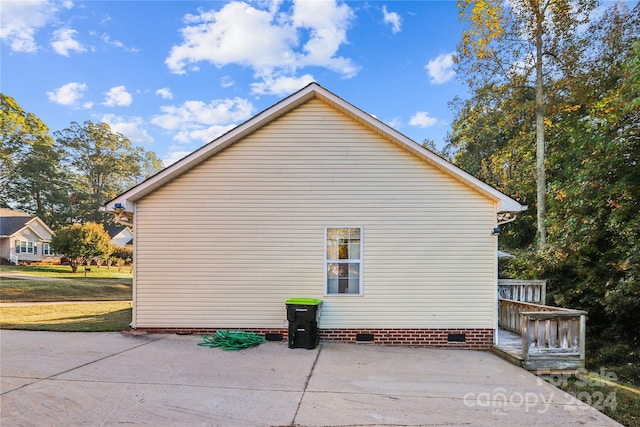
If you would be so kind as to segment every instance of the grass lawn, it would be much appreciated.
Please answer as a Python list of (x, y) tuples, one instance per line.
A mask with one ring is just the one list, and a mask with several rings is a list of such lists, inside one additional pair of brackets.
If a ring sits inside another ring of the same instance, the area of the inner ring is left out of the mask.
[(636, 427), (640, 426), (640, 395), (640, 391), (633, 391), (633, 388), (622, 384), (622, 387), (611, 386), (594, 380), (591, 381), (573, 377), (568, 381), (558, 387), (595, 408), (624, 425), (630, 427)]
[[(47, 331), (119, 331), (126, 329), (131, 320), (132, 276), (128, 267), (120, 271), (116, 268), (92, 267), (85, 277), (84, 267), (80, 267), (77, 273), (71, 273), (70, 266), (1, 266), (0, 271), (38, 276), (33, 279), (6, 277), (0, 278), (0, 302), (7, 303), (29, 302), (34, 304), (22, 305), (6, 305), (1, 308), (0, 328), (5, 329), (39, 330)], [(60, 304), (37, 304), (40, 302), (60, 302)]]
[(628, 427), (640, 427), (640, 350), (634, 346), (609, 338), (587, 336), (586, 369), (573, 376), (563, 375), (551, 379), (550, 382), (580, 400), (594, 407), (620, 423)]
[(126, 329), (131, 320), (131, 302), (94, 302), (92, 303), (69, 303), (42, 305), (44, 304), (12, 306), (2, 307), (2, 318), (0, 322), (0, 328), (9, 329), (69, 332), (90, 332), (121, 331)]
[[(85, 266), (80, 266), (75, 274), (71, 272), (71, 267), (66, 265), (50, 266), (24, 266), (4, 265), (0, 267), (0, 271), (14, 272), (16, 273), (33, 275), (50, 278), (67, 279), (76, 279), (85, 278)], [(132, 279), (131, 267), (123, 267), (119, 269), (113, 266), (109, 268), (103, 266), (99, 268), (95, 266), (89, 266), (89, 271), (86, 272), (86, 279), (90, 280), (101, 279)]]
[(48, 302), (71, 301), (123, 301), (132, 299), (132, 290), (131, 279), (104, 279), (88, 281), (84, 280), (31, 280), (8, 278), (2, 278), (0, 286), (0, 302)]

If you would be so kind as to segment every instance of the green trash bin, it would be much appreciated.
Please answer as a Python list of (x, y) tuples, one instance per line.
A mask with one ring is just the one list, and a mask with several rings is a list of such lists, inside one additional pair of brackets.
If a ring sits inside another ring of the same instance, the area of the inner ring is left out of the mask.
[(287, 319), (289, 323), (288, 336), (289, 348), (300, 348), (313, 349), (319, 344), (318, 323), (321, 308), (322, 300), (310, 298), (292, 298), (286, 301), (287, 313)]

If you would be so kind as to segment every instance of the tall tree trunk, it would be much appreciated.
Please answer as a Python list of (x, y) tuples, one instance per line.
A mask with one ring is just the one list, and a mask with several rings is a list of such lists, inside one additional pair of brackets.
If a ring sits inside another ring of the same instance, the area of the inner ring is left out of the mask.
[(537, 194), (537, 226), (538, 250), (542, 250), (546, 244), (547, 232), (545, 219), (546, 213), (546, 184), (545, 161), (545, 141), (544, 118), (544, 97), (543, 74), (543, 44), (542, 35), (543, 29), (542, 25), (544, 18), (544, 8), (538, 13), (536, 27), (536, 172)]

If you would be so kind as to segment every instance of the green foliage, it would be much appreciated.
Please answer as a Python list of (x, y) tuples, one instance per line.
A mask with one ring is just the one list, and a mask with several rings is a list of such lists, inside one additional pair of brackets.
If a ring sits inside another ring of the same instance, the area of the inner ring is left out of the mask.
[[(496, 0), (458, 0), (461, 21), (466, 25), (454, 59), (459, 74), (465, 76), (468, 84), (475, 94), (474, 101), (480, 101), (480, 106), (494, 111), (488, 114), (486, 110), (478, 109), (476, 103), (467, 104), (467, 113), (477, 112), (481, 119), (480, 124), (492, 122), (497, 108), (498, 114), (508, 115), (514, 110), (502, 109), (502, 104), (517, 92), (532, 93), (534, 102), (523, 102), (524, 110), (516, 105), (516, 115), (525, 119), (528, 109), (533, 112), (534, 121), (524, 121), (535, 129), (525, 135), (535, 136), (533, 145), (535, 149), (535, 195), (537, 244), (540, 249), (545, 248), (547, 237), (547, 174), (546, 169), (548, 92), (553, 93), (552, 83), (557, 75), (572, 74), (575, 63), (587, 45), (587, 40), (575, 36), (579, 33), (579, 26), (587, 22), (590, 12), (595, 8), (596, 0), (556, 0), (542, 1), (514, 0), (507, 2)], [(502, 147), (495, 147), (493, 153), (502, 157), (498, 165), (488, 165), (489, 171), (511, 166), (517, 158), (512, 158), (513, 149), (516, 145), (511, 142), (503, 153), (499, 153)], [(500, 143), (503, 130), (513, 137), (511, 128), (489, 129), (490, 138)], [(464, 126), (458, 125), (452, 143), (460, 146), (460, 137), (465, 135)], [(472, 139), (477, 136), (472, 134), (466, 134)], [(475, 130), (479, 131), (476, 120)]]
[(72, 272), (76, 272), (78, 266), (83, 264), (92, 258), (103, 258), (107, 257), (112, 249), (109, 235), (101, 224), (93, 223), (88, 223), (84, 224), (75, 224), (61, 229), (56, 232), (52, 239), (52, 245), (55, 252), (65, 257), (69, 258)]
[[(8, 207), (8, 201), (12, 200), (12, 192), (14, 188), (10, 185), (17, 179), (24, 179), (24, 173), (26, 168), (25, 157), (38, 158), (42, 157), (41, 153), (53, 146), (53, 141), (49, 133), (48, 127), (34, 115), (23, 110), (13, 97), (0, 93), (0, 198), (3, 207)], [(54, 168), (56, 161), (55, 156), (45, 156), (50, 157)]]
[[(590, 336), (606, 335), (639, 346), (640, 314), (640, 68), (640, 5), (631, 10), (622, 4), (616, 4), (579, 34), (573, 42), (563, 41), (563, 52), (557, 52), (558, 58), (573, 58), (571, 66), (560, 68), (546, 76), (546, 110), (548, 207), (547, 216), (548, 238), (546, 247), (539, 253), (533, 246), (534, 217), (522, 214), (514, 223), (505, 225), (500, 246), (519, 257), (500, 262), (501, 277), (546, 279), (549, 304), (589, 311), (588, 332)], [(531, 90), (520, 76), (513, 75), (499, 83), (488, 81), (476, 85), (472, 98), (460, 105), (447, 148), (460, 166), (504, 192), (529, 205), (535, 200), (535, 173), (533, 163), (533, 120)]]
[(41, 218), (54, 230), (59, 226), (88, 221), (108, 224), (113, 221), (111, 216), (100, 213), (98, 208), (115, 196), (157, 172), (163, 167), (155, 153), (133, 146), (125, 136), (112, 132), (107, 124), (87, 121), (82, 125), (73, 122), (70, 127), (54, 133), (55, 141), (47, 126), (32, 113), (25, 112), (13, 98), (0, 93), (0, 205), (24, 211)]
[(54, 228), (68, 221), (70, 212), (68, 206), (69, 197), (66, 186), (67, 174), (62, 167), (61, 162), (63, 152), (53, 145), (53, 140), (48, 137), (34, 142), (18, 160), (15, 165), (13, 178), (6, 185), (7, 194), (23, 211), (27, 211), (40, 218), (50, 227)]
[(67, 153), (67, 167), (75, 172), (71, 181), (73, 216), (79, 220), (107, 223), (112, 220), (111, 216), (100, 212), (99, 207), (137, 182), (146, 175), (155, 171), (159, 166), (155, 155), (148, 154), (140, 148), (133, 148), (129, 140), (121, 134), (112, 132), (109, 126), (104, 123), (95, 124), (88, 120), (82, 125), (72, 122), (70, 127), (53, 133), (57, 142)]

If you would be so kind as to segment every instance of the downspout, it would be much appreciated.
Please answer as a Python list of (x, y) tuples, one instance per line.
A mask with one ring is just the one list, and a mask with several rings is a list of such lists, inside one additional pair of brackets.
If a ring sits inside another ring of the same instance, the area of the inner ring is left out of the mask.
[(137, 203), (134, 203), (133, 216), (131, 219), (131, 223), (133, 234), (133, 253), (132, 257), (133, 269), (132, 296), (132, 320), (129, 326), (135, 330), (137, 326), (137, 258), (138, 260), (137, 251), (137, 245), (138, 241), (137, 232)]

